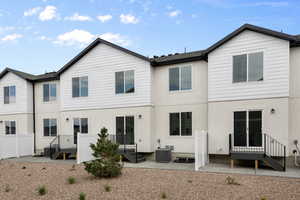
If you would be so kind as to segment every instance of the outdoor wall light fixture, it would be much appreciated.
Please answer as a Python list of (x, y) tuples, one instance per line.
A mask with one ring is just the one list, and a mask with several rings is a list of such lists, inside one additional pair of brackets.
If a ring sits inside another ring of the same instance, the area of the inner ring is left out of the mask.
[(3, 123), (2, 119), (1, 121), (0, 119), (0, 123)]
[(270, 111), (271, 114), (274, 114), (275, 113), (275, 109), (273, 107)]
[(69, 121), (69, 118), (66, 118), (66, 121)]
[(139, 119), (142, 119), (142, 115), (140, 113), (138, 116)]

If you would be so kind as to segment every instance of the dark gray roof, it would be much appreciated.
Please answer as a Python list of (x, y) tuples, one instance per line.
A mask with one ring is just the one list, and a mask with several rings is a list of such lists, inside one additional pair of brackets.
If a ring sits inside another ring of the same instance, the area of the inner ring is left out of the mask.
[(246, 30), (249, 30), (263, 34), (271, 36), (285, 40), (290, 41), (290, 43), (291, 47), (298, 46), (300, 46), (300, 35), (291, 35), (284, 33), (249, 24), (245, 24), (239, 28), (222, 39), (211, 46), (205, 50), (178, 54), (165, 56), (156, 57), (152, 57), (151, 62), (153, 66), (159, 66), (163, 65), (179, 63), (192, 61), (199, 60), (207, 60), (207, 58), (208, 54), (214, 50), (242, 32)]
[(0, 74), (0, 79), (9, 72), (10, 72), (26, 80), (31, 82), (35, 82), (51, 80), (57, 80), (58, 78), (57, 74), (56, 72), (52, 72), (39, 75), (35, 75), (27, 73), (13, 69), (9, 68), (5, 68)]
[(33, 80), (35, 76), (34, 75), (23, 72), (9, 68), (5, 68), (0, 74), (0, 79), (9, 72), (13, 73), (18, 76), (26, 80), (30, 80), (29, 81)]
[(256, 26), (249, 24), (245, 24), (239, 28), (222, 39), (207, 49), (206, 52), (207, 54), (211, 52), (228, 41), (230, 40), (237, 35), (246, 30), (250, 30), (255, 32), (271, 36), (281, 39), (285, 40), (290, 41), (291, 46), (298, 43), (300, 39), (293, 35), (291, 35), (284, 33), (268, 29), (262, 27)]
[(171, 54), (167, 56), (163, 56), (157, 57), (156, 56), (151, 59), (151, 64), (154, 66), (158, 66), (170, 64), (174, 64), (179, 63), (188, 62), (205, 59), (206, 55), (204, 50), (200, 51), (196, 51), (184, 53), (181, 53)]

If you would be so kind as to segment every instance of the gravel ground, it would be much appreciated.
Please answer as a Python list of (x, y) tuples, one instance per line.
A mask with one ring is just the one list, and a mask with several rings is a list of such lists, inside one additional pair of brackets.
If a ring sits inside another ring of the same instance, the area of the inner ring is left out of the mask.
[[(33, 200), (37, 199), (42, 200), (71, 200), (79, 199), (79, 192), (85, 192), (87, 200), (106, 199), (138, 200), (151, 199), (162, 199), (162, 193), (165, 193), (167, 199), (177, 200), (194, 199), (219, 199), (223, 200), (230, 199), (256, 199), (261, 200), (263, 197), (268, 200), (273, 199), (285, 200), (288, 199), (300, 199), (300, 179), (245, 175), (231, 174), (231, 175), (239, 185), (229, 185), (225, 183), (226, 178), (229, 174), (196, 172), (190, 171), (124, 168), (121, 177), (112, 179), (96, 179), (86, 173), (82, 165), (76, 165), (74, 171), (71, 164), (39, 163), (23, 163), (8, 161), (1, 161), (0, 166), (0, 200), (20, 199)], [(37, 192), (37, 186), (45, 185), (48, 191), (45, 196), (39, 196)], [(71, 185), (67, 183), (67, 178), (71, 176), (76, 179), (76, 183)], [(104, 188), (106, 184), (111, 187), (111, 192), (106, 192)], [(8, 187), (10, 191), (6, 191)]]

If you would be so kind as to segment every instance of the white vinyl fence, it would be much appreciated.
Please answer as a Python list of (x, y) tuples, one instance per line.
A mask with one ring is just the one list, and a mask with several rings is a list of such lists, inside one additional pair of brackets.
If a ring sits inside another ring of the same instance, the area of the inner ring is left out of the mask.
[(77, 142), (77, 164), (79, 164), (83, 162), (89, 161), (94, 159), (94, 157), (92, 155), (92, 151), (90, 147), (90, 144), (96, 144), (98, 137), (98, 135), (91, 135), (78, 133)]
[(195, 171), (198, 171), (200, 167), (202, 167), (209, 163), (208, 150), (208, 135), (207, 131), (203, 131), (199, 132), (200, 131), (195, 131)]
[(34, 139), (33, 134), (24, 135), (20, 134), (15, 134), (17, 135), (1, 135), (0, 138), (0, 159), (1, 159), (24, 156), (30, 156), (34, 154)]
[[(79, 163), (90, 161), (95, 159), (92, 154), (93, 153), (90, 147), (90, 144), (96, 144), (97, 140), (100, 137), (97, 135), (91, 135), (78, 133), (77, 142), (77, 164), (81, 164)], [(109, 134), (108, 137), (111, 141), (115, 142), (117, 136)]]

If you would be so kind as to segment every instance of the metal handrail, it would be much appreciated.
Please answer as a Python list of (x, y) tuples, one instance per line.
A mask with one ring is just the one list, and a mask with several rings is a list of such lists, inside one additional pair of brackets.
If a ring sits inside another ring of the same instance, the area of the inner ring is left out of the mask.
[(263, 135), (262, 147), (251, 147), (247, 148), (240, 146), (234, 146), (233, 141), (232, 143), (233, 138), (231, 132), (229, 135), (229, 155), (230, 155), (232, 151), (239, 152), (246, 152), (244, 151), (251, 152), (263, 152), (264, 154), (265, 155), (274, 158), (282, 158), (282, 162), (278, 162), (283, 166), (284, 170), (286, 169), (286, 145), (285, 145), (281, 143), (277, 140), (269, 135), (265, 133)]
[[(50, 153), (49, 151), (50, 155), (51, 160), (52, 158), (52, 146), (54, 142), (58, 139), (58, 136), (56, 136), (50, 143), (49, 149)], [(56, 150), (58, 147), (57, 145)]]

